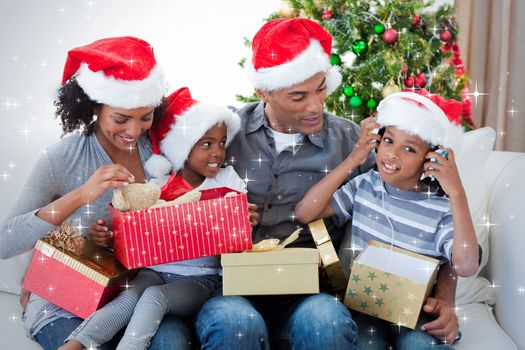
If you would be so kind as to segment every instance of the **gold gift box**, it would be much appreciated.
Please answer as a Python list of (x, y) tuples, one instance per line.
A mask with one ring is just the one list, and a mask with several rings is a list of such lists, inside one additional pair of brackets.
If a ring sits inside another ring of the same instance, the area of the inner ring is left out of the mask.
[(223, 295), (275, 295), (298, 294), (314, 294), (319, 293), (319, 285), (318, 268), (320, 261), (319, 253), (316, 249), (302, 248), (287, 248), (275, 251), (221, 254), (221, 261), (223, 268)]
[(439, 261), (416, 253), (374, 241), (370, 241), (368, 246), (361, 252), (352, 265), (351, 273), (343, 303), (352, 309), (408, 328), (415, 329), (422, 306), (432, 289), (439, 266)]

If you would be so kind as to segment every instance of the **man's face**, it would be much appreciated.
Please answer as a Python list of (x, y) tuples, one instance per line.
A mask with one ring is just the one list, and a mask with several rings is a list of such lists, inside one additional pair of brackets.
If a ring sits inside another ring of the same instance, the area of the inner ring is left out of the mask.
[(327, 96), (326, 81), (326, 72), (319, 72), (302, 83), (294, 85), (290, 87), (269, 92), (262, 90), (256, 90), (258, 95), (266, 104), (265, 109), (265, 113), (271, 128), (279, 132), (292, 133), (314, 134), (320, 131), (323, 125), (323, 119), (324, 103)]

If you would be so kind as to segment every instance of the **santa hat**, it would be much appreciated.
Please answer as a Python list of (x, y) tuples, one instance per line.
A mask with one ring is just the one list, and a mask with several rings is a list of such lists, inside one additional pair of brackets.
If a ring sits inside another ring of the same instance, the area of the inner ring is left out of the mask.
[(337, 66), (330, 65), (330, 59), (332, 43), (332, 37), (322, 26), (311, 20), (304, 18), (293, 18), (287, 19), (279, 18), (267, 22), (257, 33), (252, 42), (252, 58), (247, 67), (252, 84), (256, 88), (270, 91), (282, 88), (286, 88), (303, 82), (319, 72), (326, 72), (326, 81), (328, 94), (334, 91), (341, 83), (342, 78)]
[(91, 100), (114, 107), (127, 109), (150, 106), (156, 107), (160, 104), (166, 89), (165, 75), (156, 62), (153, 52), (153, 48), (146, 42), (134, 37), (115, 37), (98, 40), (90, 44), (70, 50), (64, 68), (62, 82), (63, 86), (70, 78), (75, 77), (79, 85)]
[(145, 163), (145, 167), (149, 174), (156, 178), (160, 178), (168, 174), (172, 171), (177, 171), (182, 168), (196, 142), (205, 135), (210, 128), (219, 123), (225, 123), (227, 130), (227, 138), (226, 147), (233, 139), (240, 127), (240, 118), (237, 114), (226, 107), (207, 103), (198, 102), (193, 99), (188, 88), (184, 87), (167, 96), (167, 106), (164, 116), (158, 125), (151, 129), (151, 139), (154, 155)]
[(442, 97), (435, 94), (430, 94), (427, 90), (423, 89), (417, 92), (407, 91), (392, 94), (388, 96), (379, 103), (377, 110), (377, 121), (382, 127), (391, 126), (418, 136), (425, 141), (433, 145), (451, 148), (456, 151), (461, 147), (463, 135), (463, 129), (461, 125), (461, 121), (462, 103), (455, 100), (446, 100)]

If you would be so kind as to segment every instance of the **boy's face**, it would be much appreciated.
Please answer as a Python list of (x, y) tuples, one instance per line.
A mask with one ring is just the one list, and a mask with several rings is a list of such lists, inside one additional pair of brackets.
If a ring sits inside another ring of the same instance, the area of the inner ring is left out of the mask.
[(318, 72), (302, 83), (297, 84), (290, 87), (269, 92), (262, 90), (256, 90), (259, 97), (266, 103), (265, 110), (266, 115), (271, 128), (279, 132), (288, 133), (302, 133), (306, 135), (314, 134), (320, 131), (323, 126), (323, 121), (324, 103), (327, 96), (326, 77), (326, 72)]
[(412, 191), (416, 191), (423, 169), (423, 165), (426, 160), (425, 156), (429, 150), (428, 144), (419, 137), (397, 129), (396, 127), (388, 126), (385, 131), (377, 151), (376, 162), (381, 178), (387, 183), (392, 186), (403, 190)]
[(221, 165), (224, 161), (225, 157), (225, 147), (227, 136), (227, 130), (226, 125), (221, 123), (210, 128), (205, 134), (193, 147), (184, 166), (184, 176), (187, 180), (208, 178), (212, 178), (216, 176), (220, 169)]

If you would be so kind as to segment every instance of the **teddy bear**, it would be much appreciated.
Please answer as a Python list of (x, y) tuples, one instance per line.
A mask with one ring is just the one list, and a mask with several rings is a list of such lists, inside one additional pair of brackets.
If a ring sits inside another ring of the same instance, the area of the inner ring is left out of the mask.
[(112, 202), (113, 207), (120, 211), (133, 211), (177, 205), (185, 203), (200, 201), (201, 193), (199, 190), (192, 190), (170, 201), (160, 200), (161, 190), (160, 186), (154, 183), (134, 183), (121, 188), (115, 189), (114, 188)]

